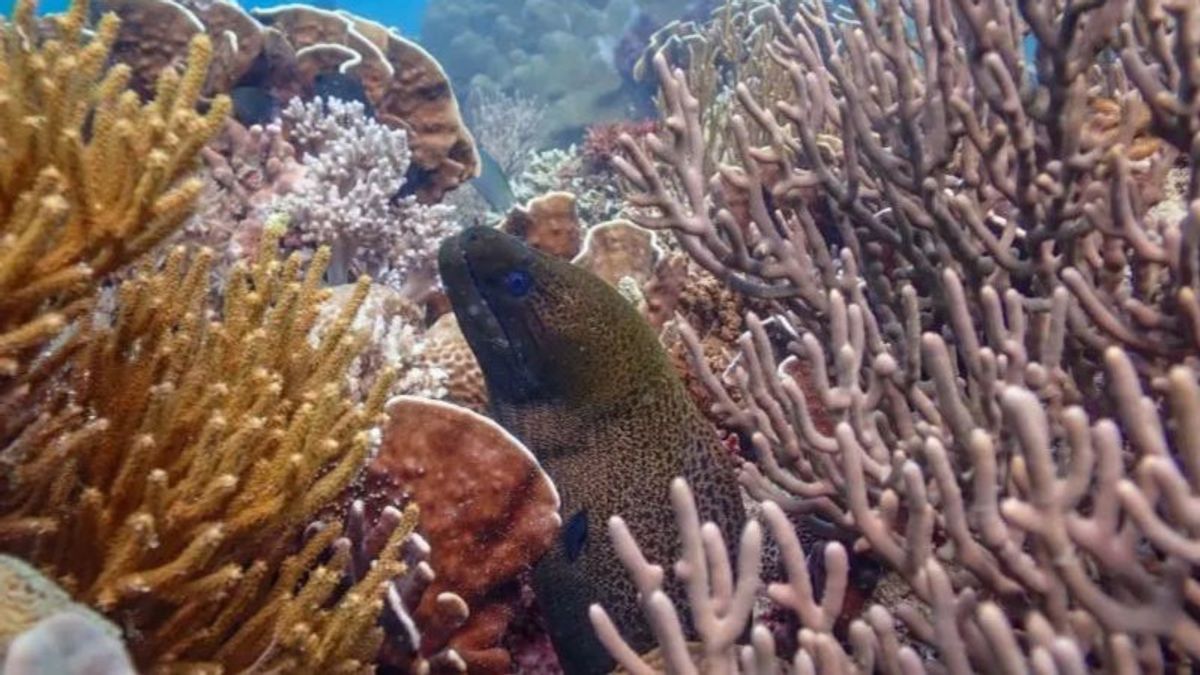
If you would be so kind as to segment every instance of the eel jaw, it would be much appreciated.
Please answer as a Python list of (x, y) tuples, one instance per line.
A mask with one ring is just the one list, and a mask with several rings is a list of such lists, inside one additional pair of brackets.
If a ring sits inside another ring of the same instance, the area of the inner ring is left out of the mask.
[(459, 323), (459, 327), (480, 364), (492, 396), (512, 400), (527, 399), (535, 387), (532, 375), (522, 362), (520, 346), (513, 342), (481, 290), (481, 282), (472, 271), (464, 240), (471, 230), (466, 230), (445, 239), (439, 249), (439, 271), (443, 284)]

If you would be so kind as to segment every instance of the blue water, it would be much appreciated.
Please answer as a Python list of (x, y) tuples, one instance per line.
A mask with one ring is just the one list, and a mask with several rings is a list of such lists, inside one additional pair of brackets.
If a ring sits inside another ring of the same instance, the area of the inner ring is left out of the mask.
[[(319, 7), (344, 9), (353, 13), (389, 26), (399, 28), (404, 35), (419, 36), (421, 25), (429, 0), (317, 0), (311, 4)], [(61, 12), (68, 6), (70, 0), (44, 0), (38, 5), (42, 12), (48, 13)], [(268, 7), (291, 3), (266, 1), (253, 3), (242, 3), (248, 7)]]

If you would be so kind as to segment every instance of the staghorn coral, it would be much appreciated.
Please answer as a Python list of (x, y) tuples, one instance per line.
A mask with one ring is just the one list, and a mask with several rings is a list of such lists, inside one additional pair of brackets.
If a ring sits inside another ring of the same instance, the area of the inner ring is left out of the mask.
[(324, 295), (319, 283), (329, 251), (321, 249), (305, 272), (297, 253), (282, 262), (274, 255), (281, 230), (271, 227), (255, 264), (232, 268), (220, 311), (208, 307), (209, 252), (171, 251), (159, 269), (147, 269), (118, 286), (113, 314), (80, 326), (79, 348), (65, 364), (62, 384), (38, 406), (41, 414), (9, 450), (17, 462), (1, 496), (0, 538), (5, 550), (17, 552), (59, 578), (75, 598), (122, 620), (136, 661), (141, 667), (245, 669), (254, 664), (286, 669), (358, 671), (369, 669), (384, 636), (377, 623), (388, 581), (403, 571), (398, 548), (415, 523), (416, 509), (409, 509), (370, 571), (348, 588), (341, 585), (351, 554), (335, 545), (329, 560), (321, 558), (342, 532), (336, 520), (296, 550), (303, 529), (345, 491), (367, 460), (369, 428), (376, 423), (391, 378), (382, 375), (365, 402), (346, 397), (345, 371), (365, 339), (349, 329), (369, 286), (365, 280), (315, 346), (308, 339)]
[(304, 174), (293, 192), (279, 196), (269, 208), (289, 215), (294, 245), (309, 248), (328, 244), (334, 252), (328, 277), (331, 283), (345, 283), (358, 274), (369, 274), (417, 299), (429, 288), (433, 276), (437, 242), (450, 232), (449, 207), (420, 205), (415, 198), (398, 195), (405, 184), (411, 155), (406, 133), (383, 125), (366, 116), (362, 103), (320, 98), (306, 103), (294, 98), (283, 114), (289, 126), (287, 134), (301, 156)]
[[(1196, 621), (1196, 530), (1186, 505), (1194, 503), (1200, 437), (1191, 418), (1200, 402), (1196, 230), (1200, 217), (1200, 91), (1182, 73), (1195, 71), (1200, 8), (1190, 2), (976, 3), (965, 0), (854, 3), (855, 22), (832, 22), (825, 3), (805, 3), (788, 20), (774, 10), (770, 57), (789, 73), (790, 90), (772, 92), (745, 81), (733, 85), (740, 109), (724, 132), (733, 152), (710, 168), (703, 110), (684, 72), (655, 59), (667, 114), (664, 135), (643, 145), (625, 142), (630, 158), (617, 163), (631, 182), (635, 221), (672, 232), (693, 260), (734, 292), (762, 303), (769, 320), (748, 315), (733, 364), (719, 376), (709, 367), (707, 347), (683, 324), (679, 329), (719, 421), (754, 451), (741, 470), (742, 486), (818, 531), (891, 568), (885, 601), (855, 616), (843, 636), (822, 603), (839, 594), (845, 565), (827, 566), (823, 598), (799, 562), (789, 565), (789, 602), (802, 624), (792, 665), (797, 672), (1133, 672), (1188, 668), (1200, 654), (1200, 626)], [(711, 672), (778, 672), (772, 635), (755, 627), (747, 647), (737, 638), (751, 617), (732, 593), (755, 582), (756, 546), (744, 547), (739, 581), (694, 518), (681, 519), (681, 530), (705, 544), (675, 569), (691, 582), (688, 600), (711, 630), (701, 647)], [(693, 672), (662, 601), (646, 602), (672, 668)], [(1163, 194), (1145, 180), (1179, 157), (1185, 175), (1177, 204), (1150, 208)], [(596, 614), (611, 650), (635, 673), (649, 668), (620, 644)], [(654, 573), (617, 531), (635, 579)]]
[(201, 182), (189, 177), (198, 151), (218, 129), (230, 106), (226, 98), (215, 99), (207, 116), (194, 110), (212, 47), (205, 37), (193, 41), (185, 72), (167, 71), (159, 81), (156, 99), (144, 105), (126, 88), (130, 69), (119, 66), (106, 70), (108, 55), (119, 27), (114, 17), (104, 17), (90, 40), (83, 35), (88, 3), (73, 2), (70, 12), (53, 20), (55, 39), (39, 40), (32, 0), (19, 0), (10, 19), (0, 23), (0, 309), (0, 449), (28, 423), (22, 402), (26, 391), (39, 385), (47, 370), (34, 368), (33, 356), (72, 319), (87, 312), (88, 299), (99, 280), (153, 248), (185, 221), (201, 189)]

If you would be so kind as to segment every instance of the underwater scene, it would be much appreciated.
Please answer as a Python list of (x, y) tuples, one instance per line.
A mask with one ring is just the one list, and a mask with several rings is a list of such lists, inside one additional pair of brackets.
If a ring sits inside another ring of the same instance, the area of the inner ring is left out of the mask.
[(1200, 672), (1200, 0), (332, 0), (254, 5), (225, 0), (0, 0), (0, 675), (464, 674), (476, 675), (1145, 674)]

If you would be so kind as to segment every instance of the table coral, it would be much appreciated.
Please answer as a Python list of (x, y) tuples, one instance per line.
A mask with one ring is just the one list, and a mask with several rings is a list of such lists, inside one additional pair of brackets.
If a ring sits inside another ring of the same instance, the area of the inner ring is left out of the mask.
[(293, 4), (248, 12), (225, 0), (98, 0), (101, 6), (113, 11), (128, 23), (118, 34), (115, 58), (134, 69), (133, 87), (148, 96), (158, 75), (184, 57), (187, 38), (205, 33), (212, 40), (214, 58), (203, 88), (204, 95), (227, 93), (236, 87), (253, 87), (269, 93), (278, 103), (314, 96), (318, 76), (341, 72), (359, 78), (377, 115), (387, 127), (408, 131), (414, 162), (409, 188), (423, 203), (437, 203), (446, 193), (479, 174), (479, 160), (473, 140), (461, 118), (457, 101), (440, 66), (427, 52), (390, 29), (346, 12), (327, 11), (311, 5)]
[(533, 198), (524, 206), (515, 206), (500, 225), (502, 230), (519, 238), (535, 249), (560, 258), (571, 259), (578, 255), (582, 242), (584, 230), (575, 207), (575, 197), (571, 193), (555, 191)]
[[(393, 492), (410, 496), (422, 509), (421, 530), (432, 544), (432, 563), (438, 574), (415, 613), (426, 623), (425, 650), (435, 650), (446, 644), (455, 649), (474, 672), (506, 672), (509, 666), (507, 653), (499, 646), (518, 592), (516, 577), (546, 551), (560, 524), (558, 494), (528, 449), (490, 419), (451, 404), (411, 397), (398, 397), (388, 404), (390, 418), (382, 446), (370, 470), (381, 482), (394, 484)], [(439, 615), (438, 598), (444, 591), (452, 591), (467, 601), (472, 613), (465, 623), (440, 630), (428, 623)]]

